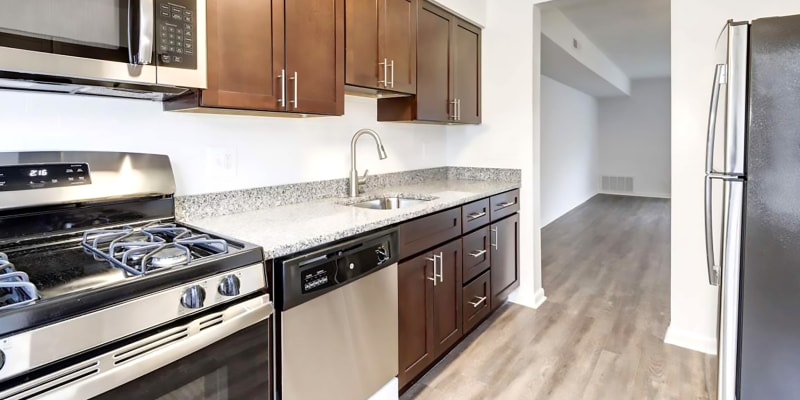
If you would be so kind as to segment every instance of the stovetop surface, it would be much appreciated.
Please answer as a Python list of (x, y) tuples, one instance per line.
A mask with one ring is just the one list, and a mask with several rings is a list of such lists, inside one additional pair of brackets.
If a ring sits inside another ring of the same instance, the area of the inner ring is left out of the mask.
[[(259, 247), (229, 238), (211, 234), (210, 238), (226, 240), (228, 247), (227, 253), (211, 254), (202, 248), (191, 248), (193, 260), (183, 265), (149, 271), (142, 275), (134, 275), (115, 266), (105, 259), (98, 259), (81, 244), (82, 235), (71, 235), (58, 241), (42, 242), (31, 245), (0, 246), (0, 252), (5, 253), (15, 270), (27, 274), (30, 282), (36, 286), (38, 299), (31, 304), (0, 307), (0, 337), (7, 333), (82, 314), (161, 290), (181, 285), (186, 282), (263, 261), (263, 250)], [(206, 233), (189, 226), (193, 233)], [(0, 282), (3, 276), (0, 272)], [(140, 229), (141, 225), (133, 228)]]

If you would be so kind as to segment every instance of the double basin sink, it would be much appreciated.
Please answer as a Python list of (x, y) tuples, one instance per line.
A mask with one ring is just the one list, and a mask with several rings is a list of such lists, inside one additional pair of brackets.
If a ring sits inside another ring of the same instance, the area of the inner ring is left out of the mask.
[(354, 199), (342, 204), (345, 205), (361, 208), (381, 210), (392, 210), (405, 208), (421, 204), (436, 199), (435, 197), (423, 195), (412, 195), (385, 195), (373, 196), (368, 199)]

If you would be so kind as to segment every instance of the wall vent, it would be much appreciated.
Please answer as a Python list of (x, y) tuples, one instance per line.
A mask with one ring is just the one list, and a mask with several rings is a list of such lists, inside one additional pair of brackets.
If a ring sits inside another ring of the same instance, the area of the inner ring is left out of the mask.
[(632, 193), (634, 189), (634, 182), (633, 177), (624, 177), (606, 176), (602, 176), (602, 183), (601, 187), (603, 192), (619, 192)]

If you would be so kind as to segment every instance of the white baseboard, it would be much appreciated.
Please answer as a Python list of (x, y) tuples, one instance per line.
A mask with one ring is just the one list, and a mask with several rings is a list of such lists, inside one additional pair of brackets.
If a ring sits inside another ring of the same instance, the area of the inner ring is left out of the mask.
[(670, 325), (666, 332), (664, 342), (673, 345), (704, 353), (713, 355), (717, 354), (717, 342), (716, 337), (710, 336), (700, 335), (695, 332), (677, 329)]
[(671, 199), (671, 194), (655, 193), (638, 193), (622, 192), (604, 191), (600, 191), (599, 194), (617, 195), (622, 196), (642, 197)]
[(532, 294), (526, 291), (524, 292), (518, 289), (509, 295), (509, 301), (514, 303), (520, 305), (534, 309), (539, 308), (546, 300), (543, 288)]

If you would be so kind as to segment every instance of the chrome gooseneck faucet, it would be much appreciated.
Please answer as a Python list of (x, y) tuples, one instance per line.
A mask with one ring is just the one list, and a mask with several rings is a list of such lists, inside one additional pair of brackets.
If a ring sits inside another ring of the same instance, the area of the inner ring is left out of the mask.
[(349, 193), (350, 197), (358, 197), (360, 185), (366, 184), (368, 170), (365, 170), (363, 177), (359, 177), (356, 167), (356, 145), (359, 138), (364, 135), (370, 135), (375, 139), (379, 158), (382, 160), (388, 158), (379, 134), (373, 130), (369, 129), (361, 129), (355, 133), (351, 141), (351, 166), (349, 184)]

